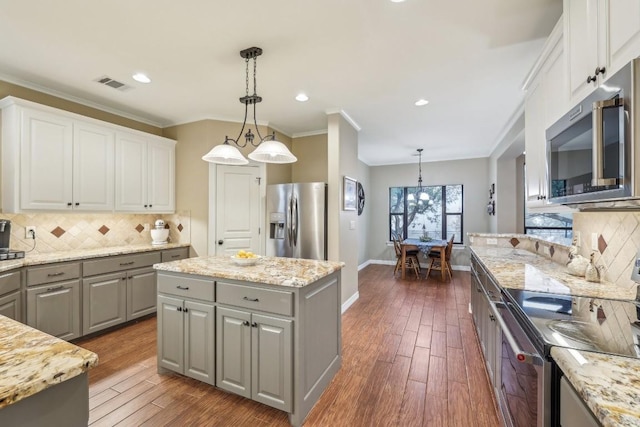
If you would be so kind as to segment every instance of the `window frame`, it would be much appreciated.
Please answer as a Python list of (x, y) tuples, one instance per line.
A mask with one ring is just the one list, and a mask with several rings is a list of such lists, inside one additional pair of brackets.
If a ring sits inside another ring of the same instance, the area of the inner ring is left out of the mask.
[[(453, 244), (463, 244), (464, 240), (464, 184), (447, 184), (445, 185), (432, 185), (423, 187), (440, 187), (442, 194), (441, 213), (440, 211), (441, 221), (441, 236), (444, 241), (450, 238), (447, 228), (447, 217), (460, 217), (460, 241), (454, 240)], [(394, 238), (391, 226), (393, 217), (400, 217), (402, 222), (402, 236), (398, 236), (400, 240), (404, 240), (408, 234), (408, 213), (407, 208), (409, 203), (408, 196), (409, 192), (408, 189), (416, 188), (416, 186), (397, 186), (395, 187), (389, 187), (388, 201), (389, 205), (388, 234), (390, 242)], [(457, 187), (458, 185), (461, 189), (461, 207), (459, 212), (453, 212), (449, 213), (447, 210), (446, 195), (447, 187)], [(395, 213), (391, 211), (391, 195), (394, 189), (402, 189), (403, 197), (403, 213)]]

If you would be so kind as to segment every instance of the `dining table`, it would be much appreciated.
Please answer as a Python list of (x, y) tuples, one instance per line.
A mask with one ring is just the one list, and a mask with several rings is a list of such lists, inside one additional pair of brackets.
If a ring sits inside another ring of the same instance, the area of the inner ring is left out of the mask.
[(407, 238), (401, 242), (401, 263), (402, 267), (401, 272), (401, 278), (405, 280), (406, 268), (406, 251), (419, 250), (426, 255), (428, 255), (430, 251), (435, 250), (440, 252), (440, 256), (443, 261), (445, 258), (445, 253), (447, 245), (447, 240), (439, 239), (433, 239), (425, 241), (414, 238)]

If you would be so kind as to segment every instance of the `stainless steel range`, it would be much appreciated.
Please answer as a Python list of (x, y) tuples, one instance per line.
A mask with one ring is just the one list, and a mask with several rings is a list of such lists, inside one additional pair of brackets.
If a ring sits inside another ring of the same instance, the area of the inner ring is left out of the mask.
[(640, 302), (626, 301), (554, 294), (513, 289), (505, 289), (512, 311), (527, 331), (532, 342), (545, 356), (549, 356), (550, 348), (555, 346), (617, 355), (636, 358), (640, 358)]

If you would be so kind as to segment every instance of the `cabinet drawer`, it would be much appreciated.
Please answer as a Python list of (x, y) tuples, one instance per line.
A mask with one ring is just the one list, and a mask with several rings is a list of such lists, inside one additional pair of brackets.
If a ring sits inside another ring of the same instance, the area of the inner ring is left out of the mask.
[(214, 302), (214, 284), (213, 280), (207, 280), (169, 275), (165, 275), (159, 272), (158, 275), (158, 293), (173, 295), (190, 298)]
[(27, 268), (27, 286), (31, 286), (40, 284), (49, 283), (65, 280), (74, 279), (80, 277), (80, 263), (67, 263), (63, 264), (59, 264), (40, 267)]
[(12, 272), (4, 273), (0, 274), (0, 295), (3, 295), (12, 291), (16, 290), (20, 288), (20, 279), (21, 275), (20, 271), (14, 271)]
[(90, 261), (85, 261), (83, 264), (83, 276), (90, 276), (132, 269), (135, 268), (147, 267), (161, 262), (161, 253), (158, 251), (145, 253), (108, 257)]
[(161, 258), (161, 262), (166, 262), (189, 258), (189, 247), (185, 247), (183, 248), (179, 248), (168, 250), (162, 251)]
[(261, 288), (228, 283), (217, 281), (217, 302), (225, 304), (273, 313), (288, 316), (293, 316), (293, 294), (289, 292)]

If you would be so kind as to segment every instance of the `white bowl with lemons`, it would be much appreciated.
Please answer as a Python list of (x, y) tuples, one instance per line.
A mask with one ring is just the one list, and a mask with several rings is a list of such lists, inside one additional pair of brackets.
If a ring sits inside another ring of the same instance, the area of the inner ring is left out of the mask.
[(255, 265), (259, 261), (261, 257), (255, 254), (250, 251), (239, 250), (236, 254), (231, 256), (232, 261), (237, 265), (242, 266), (248, 266)]

